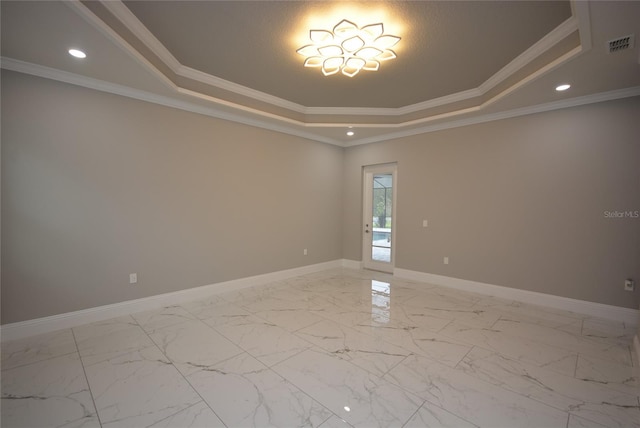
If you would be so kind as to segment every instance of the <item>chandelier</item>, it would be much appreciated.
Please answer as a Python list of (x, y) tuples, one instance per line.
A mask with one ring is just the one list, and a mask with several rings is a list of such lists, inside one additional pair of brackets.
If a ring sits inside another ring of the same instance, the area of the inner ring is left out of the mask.
[(318, 29), (310, 30), (310, 39), (312, 43), (299, 48), (296, 52), (306, 58), (303, 66), (320, 68), (323, 74), (327, 76), (340, 73), (351, 78), (363, 70), (370, 71), (377, 71), (380, 67), (380, 63), (396, 58), (395, 52), (390, 49), (402, 39), (393, 35), (385, 35), (383, 23), (378, 23), (359, 27), (354, 23), (345, 19), (336, 25), (331, 31)]

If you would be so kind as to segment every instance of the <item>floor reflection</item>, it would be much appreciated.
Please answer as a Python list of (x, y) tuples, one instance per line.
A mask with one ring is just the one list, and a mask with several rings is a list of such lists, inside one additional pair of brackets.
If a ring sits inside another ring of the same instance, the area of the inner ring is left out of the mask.
[(371, 280), (371, 296), (372, 304), (371, 308), (372, 320), (381, 323), (388, 323), (390, 316), (391, 290), (391, 284), (381, 281)]

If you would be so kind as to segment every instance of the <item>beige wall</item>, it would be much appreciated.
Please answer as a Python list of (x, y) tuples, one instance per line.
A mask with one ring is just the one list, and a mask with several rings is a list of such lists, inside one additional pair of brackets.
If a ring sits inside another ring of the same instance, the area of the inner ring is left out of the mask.
[[(16, 73), (2, 71), (2, 324), (14, 322), (342, 258), (361, 260), (361, 177), (363, 165), (398, 162), (397, 267), (637, 309), (639, 294), (622, 291), (624, 277), (640, 278), (640, 219), (606, 219), (603, 211), (640, 211), (640, 97), (482, 124), (346, 149)], [(139, 274), (139, 285), (128, 285), (128, 273)], [(452, 263), (443, 266), (442, 256), (448, 256)], [(429, 219), (429, 228), (422, 228), (422, 219)]]
[[(640, 279), (640, 218), (606, 219), (604, 211), (640, 211), (640, 97), (561, 110), (409, 137), (387, 142), (350, 148), (345, 152), (344, 217), (343, 257), (361, 260), (361, 173), (364, 165), (388, 162), (398, 162), (397, 252), (396, 267), (637, 309), (639, 292), (623, 292), (624, 278)], [(443, 265), (443, 256), (450, 257), (450, 265)], [(428, 219), (429, 227), (422, 228), (422, 219)]]
[[(333, 146), (16, 73), (2, 72), (2, 323), (14, 322), (327, 261), (341, 259), (341, 198), (343, 149)], [(136, 271), (140, 283), (129, 286), (128, 274)], [(303, 248), (308, 248), (309, 256), (303, 256)]]

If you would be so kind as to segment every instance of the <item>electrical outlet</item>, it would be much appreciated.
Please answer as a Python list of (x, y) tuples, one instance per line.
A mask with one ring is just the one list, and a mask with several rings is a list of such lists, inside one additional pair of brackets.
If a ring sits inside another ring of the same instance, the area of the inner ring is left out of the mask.
[(305, 255), (305, 257), (308, 253), (307, 249), (305, 248), (303, 251), (303, 255)]
[(624, 289), (626, 291), (634, 291), (635, 289), (635, 284), (633, 279), (627, 279), (625, 280)]
[(447, 265), (449, 264), (449, 257), (444, 257), (443, 263)]
[(137, 273), (131, 273), (129, 276), (129, 283), (132, 284), (136, 284), (137, 282)]
[(426, 227), (424, 228), (428, 227), (428, 220), (424, 219), (426, 220), (423, 220), (423, 227)]

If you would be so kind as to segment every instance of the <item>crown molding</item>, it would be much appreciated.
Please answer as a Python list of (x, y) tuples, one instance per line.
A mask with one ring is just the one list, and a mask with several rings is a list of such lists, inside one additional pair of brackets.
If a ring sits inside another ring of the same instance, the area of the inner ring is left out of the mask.
[(180, 64), (177, 70), (177, 74), (183, 77), (207, 84), (211, 86), (241, 95), (279, 107), (303, 114), (307, 114), (307, 107), (248, 87), (217, 77), (195, 69)]
[(84, 5), (78, 0), (69, 0), (62, 3), (69, 7), (83, 19), (114, 43), (121, 48), (139, 64), (156, 76), (168, 88), (175, 88), (175, 84), (165, 75), (161, 72), (142, 55), (117, 33), (113, 29), (107, 25)]
[(104, 1), (100, 3), (128, 29), (167, 66), (176, 74), (181, 64), (170, 52), (138, 19), (127, 7), (121, 0), (115, 1)]
[[(280, 123), (262, 120), (221, 110), (217, 108), (204, 106), (171, 97), (159, 95), (121, 85), (103, 81), (52, 68), (0, 56), (0, 68), (44, 78), (130, 98), (151, 103), (221, 119), (296, 136), (315, 141), (343, 147), (343, 143), (334, 139), (322, 136), (304, 129), (305, 123), (291, 123), (289, 127)], [(273, 117), (279, 120), (283, 118)]]
[(306, 107), (296, 103), (214, 76), (181, 64), (171, 53), (122, 2), (118, 1), (108, 1), (101, 3), (118, 19), (148, 48), (166, 65), (177, 75), (224, 90), (294, 111), (302, 114), (306, 113)]
[(640, 96), (640, 86), (633, 87), (599, 93), (531, 106), (495, 113), (472, 117), (394, 132), (378, 136), (354, 140), (347, 145), (349, 147), (368, 144), (438, 131), (494, 121), (550, 111), (625, 98)]
[(591, 24), (589, 1), (585, 1), (571, 0), (571, 4), (573, 13), (578, 19), (578, 29), (581, 45), (584, 52), (589, 51), (592, 47)]
[[(475, 98), (482, 96), (574, 32), (578, 29), (582, 42), (587, 43), (590, 49), (590, 28), (588, 3), (572, 0), (572, 16), (549, 33), (476, 88), (406, 106), (394, 108), (330, 107), (309, 107), (257, 90), (226, 80), (181, 64), (169, 51), (120, 0), (103, 1), (102, 4), (168, 67), (176, 75), (202, 83), (249, 98), (298, 113), (308, 115), (358, 116), (359, 115), (396, 117)], [(131, 47), (125, 42), (126, 46)]]
[[(311, 128), (344, 127), (344, 124), (319, 124), (298, 122), (291, 120), (283, 124), (281, 117), (272, 115), (273, 122), (228, 112), (214, 107), (204, 106), (175, 98), (156, 94), (52, 68), (0, 56), (0, 68), (66, 83), (164, 106), (178, 109), (295, 136), (341, 147), (350, 147), (460, 127), (566, 108), (636, 96), (640, 96), (640, 86), (610, 91), (562, 100), (495, 113), (487, 114), (395, 131), (371, 137), (353, 140), (346, 143), (313, 132)], [(391, 129), (406, 128), (411, 124), (363, 124), (362, 127)], [(479, 111), (482, 107), (474, 107), (435, 117), (433, 120), (450, 118), (455, 114), (467, 114)], [(201, 94), (190, 94), (201, 97), (207, 97)]]
[(522, 68), (563, 40), (578, 29), (578, 19), (573, 15), (513, 60), (477, 88), (483, 95), (492, 89)]

